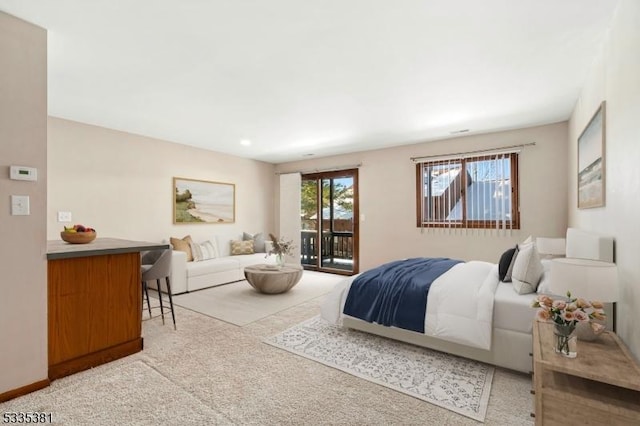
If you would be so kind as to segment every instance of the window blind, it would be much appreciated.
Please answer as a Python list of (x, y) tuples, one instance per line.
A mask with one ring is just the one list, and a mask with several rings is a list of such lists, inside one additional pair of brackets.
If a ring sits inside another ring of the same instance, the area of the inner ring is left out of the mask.
[(417, 163), (420, 189), (419, 198), (419, 225), (423, 232), (427, 229), (436, 232), (495, 232), (501, 234), (506, 234), (519, 227), (518, 180), (518, 156), (524, 146), (536, 145), (532, 143), (524, 145), (519, 145), (488, 150), (481, 150), (447, 155), (415, 157), (411, 159)]

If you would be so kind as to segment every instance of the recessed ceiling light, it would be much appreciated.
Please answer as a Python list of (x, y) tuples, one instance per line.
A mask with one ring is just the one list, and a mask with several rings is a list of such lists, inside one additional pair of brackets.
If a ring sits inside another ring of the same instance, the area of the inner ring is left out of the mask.
[(250, 146), (252, 144), (251, 140), (247, 139), (242, 139), (240, 142), (241, 145), (246, 146)]

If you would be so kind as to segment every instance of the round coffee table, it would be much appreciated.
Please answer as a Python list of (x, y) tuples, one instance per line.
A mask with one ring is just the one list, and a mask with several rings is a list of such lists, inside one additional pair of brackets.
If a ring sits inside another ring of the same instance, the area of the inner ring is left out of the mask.
[(250, 285), (259, 292), (269, 294), (276, 294), (283, 293), (288, 291), (297, 284), (302, 276), (303, 270), (302, 266), (294, 264), (286, 264), (282, 267), (278, 267), (274, 265), (258, 264), (245, 267), (244, 274)]

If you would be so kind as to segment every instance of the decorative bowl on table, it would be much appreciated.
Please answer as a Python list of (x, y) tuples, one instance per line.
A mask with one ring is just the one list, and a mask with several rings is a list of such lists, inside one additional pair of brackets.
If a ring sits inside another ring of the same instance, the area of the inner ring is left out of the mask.
[(96, 231), (92, 228), (88, 228), (81, 225), (75, 225), (69, 228), (65, 227), (65, 230), (60, 233), (62, 240), (72, 244), (84, 244), (89, 243), (95, 239), (97, 235)]

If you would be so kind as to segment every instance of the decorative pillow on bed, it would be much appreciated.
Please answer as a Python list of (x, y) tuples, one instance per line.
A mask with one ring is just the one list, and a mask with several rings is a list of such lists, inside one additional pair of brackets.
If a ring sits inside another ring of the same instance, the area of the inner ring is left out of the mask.
[(505, 278), (517, 250), (517, 246), (509, 249), (503, 253), (499, 261), (499, 280), (505, 282), (511, 281), (511, 277), (509, 277), (509, 281), (506, 281)]
[(535, 293), (537, 289), (541, 277), (544, 271), (539, 255), (534, 244), (532, 243), (518, 247), (518, 253), (515, 259), (512, 274), (512, 279), (514, 288), (518, 294), (522, 294)]
[(218, 252), (217, 247), (212, 241), (207, 241), (201, 244), (191, 243), (191, 249), (192, 253), (194, 262), (211, 259), (218, 257)]
[(504, 277), (503, 282), (512, 282), (512, 276), (513, 268), (519, 252), (519, 248), (517, 244), (516, 246), (513, 255), (511, 259)]
[(541, 261), (544, 271), (541, 277), (538, 287), (536, 291), (539, 294), (552, 294), (550, 290), (550, 276), (551, 260), (542, 258)]

